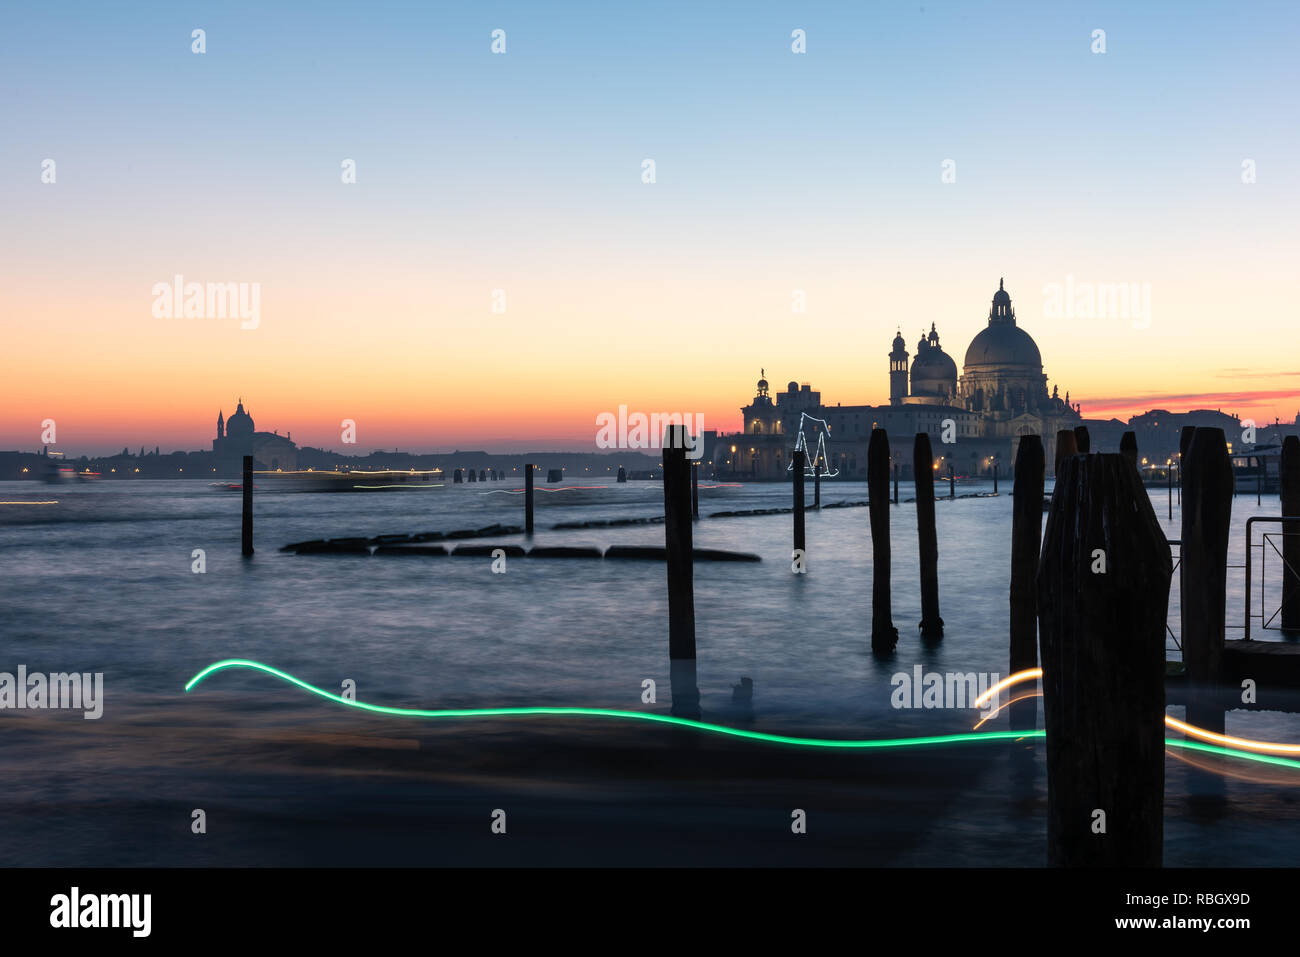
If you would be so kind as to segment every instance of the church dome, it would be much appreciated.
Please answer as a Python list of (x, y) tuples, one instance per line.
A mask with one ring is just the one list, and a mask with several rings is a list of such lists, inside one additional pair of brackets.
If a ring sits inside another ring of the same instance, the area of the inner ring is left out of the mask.
[(1011, 305), (1011, 299), (1000, 279), (999, 288), (993, 298), (988, 319), (988, 326), (974, 337), (965, 355), (964, 365), (968, 369), (975, 369), (995, 367), (1017, 367), (1041, 374), (1042, 360), (1038, 348), (1031, 336), (1016, 324), (1015, 312)]
[(919, 382), (950, 381), (954, 383), (957, 378), (957, 369), (955, 361), (940, 347), (938, 334), (933, 324), (928, 339), (923, 336), (918, 345), (918, 351), (911, 367), (911, 375), (913, 383)]
[(1030, 335), (1015, 325), (990, 325), (974, 337), (966, 353), (964, 363), (967, 368), (975, 368), (993, 366), (1010, 366), (1033, 367), (1035, 371), (1041, 371), (1042, 361), (1038, 347)]
[(226, 437), (251, 437), (255, 431), (254, 422), (250, 415), (245, 410), (240, 400), (236, 412), (226, 421)]

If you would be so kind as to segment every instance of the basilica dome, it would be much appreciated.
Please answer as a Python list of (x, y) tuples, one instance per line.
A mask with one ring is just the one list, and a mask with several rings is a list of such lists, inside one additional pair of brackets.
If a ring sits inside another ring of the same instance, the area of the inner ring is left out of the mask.
[(1041, 369), (1042, 363), (1041, 354), (1032, 337), (1016, 325), (997, 325), (991, 324), (975, 336), (967, 350), (964, 363), (967, 368), (974, 368), (992, 366), (1030, 366)]
[(965, 370), (977, 371), (995, 368), (1020, 367), (1041, 373), (1042, 361), (1038, 347), (1030, 335), (1017, 325), (1010, 297), (1000, 279), (998, 291), (994, 294), (986, 328), (976, 335), (967, 350), (964, 361)]

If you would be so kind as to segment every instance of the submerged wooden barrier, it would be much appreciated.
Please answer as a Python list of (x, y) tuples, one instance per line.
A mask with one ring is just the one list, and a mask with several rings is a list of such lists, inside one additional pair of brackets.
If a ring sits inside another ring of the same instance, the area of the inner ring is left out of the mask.
[(1165, 622), (1172, 566), (1168, 545), (1139, 476), (1119, 454), (1074, 455), (1062, 460), (1044, 538), (1037, 596), (1042, 658), (1048, 780), (1048, 861), (1057, 866), (1160, 866), (1162, 855), (1165, 742)]
[(915, 481), (921, 594), (921, 620), (919, 625), (922, 638), (931, 641), (941, 639), (944, 633), (944, 622), (940, 615), (937, 571), (938, 551), (933, 484), (933, 455), (928, 433), (918, 432), (914, 437), (913, 468)]
[[(528, 548), (512, 543), (478, 543), (454, 545), (423, 544), (412, 541), (376, 545), (372, 539), (358, 538), (341, 538), (300, 543), (281, 549), (299, 555), (324, 555), (402, 557), (492, 557), (497, 550), (503, 551), (506, 556), (523, 558), (636, 560), (667, 561), (667, 546), (613, 545), (603, 549), (597, 546), (535, 546)], [(761, 556), (753, 553), (695, 547), (690, 554), (693, 561), (750, 563), (761, 561)]]
[(890, 573), (891, 552), (889, 534), (889, 505), (890, 453), (887, 432), (873, 427), (868, 448), (868, 469), (869, 515), (873, 554), (872, 575), (871, 641), (873, 652), (886, 655), (895, 649), (898, 639), (898, 630), (892, 624)]

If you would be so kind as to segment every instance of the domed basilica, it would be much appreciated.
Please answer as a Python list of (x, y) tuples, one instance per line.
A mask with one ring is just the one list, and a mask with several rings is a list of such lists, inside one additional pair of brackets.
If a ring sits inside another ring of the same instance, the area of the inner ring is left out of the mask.
[(936, 324), (918, 340), (915, 356), (910, 355), (900, 330), (893, 341), (889, 359), (889, 406), (826, 406), (809, 384), (792, 383), (773, 398), (766, 377), (759, 380), (755, 399), (741, 410), (745, 425), (743, 434), (716, 437), (706, 455), (718, 473), (778, 479), (788, 470), (790, 453), (798, 446), (807, 449), (809, 463), (821, 458), (824, 469), (851, 478), (865, 477), (866, 444), (874, 427), (889, 432), (894, 459), (910, 477), (912, 440), (917, 432), (929, 432), (936, 456), (961, 474), (987, 474), (995, 463), (1008, 470), (1019, 435), (1042, 435), (1050, 463), (1057, 430), (1076, 427), (1082, 420), (1080, 410), (1054, 388), (1049, 393), (1039, 350), (1032, 337), (1018, 325), (1011, 298), (1000, 279), (989, 309), (986, 327), (975, 336), (966, 351), (960, 375), (955, 361), (941, 346)]

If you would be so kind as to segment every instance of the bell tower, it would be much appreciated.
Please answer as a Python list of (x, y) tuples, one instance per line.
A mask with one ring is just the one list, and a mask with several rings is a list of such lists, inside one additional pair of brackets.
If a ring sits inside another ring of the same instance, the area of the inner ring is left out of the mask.
[(908, 394), (908, 353), (900, 329), (893, 342), (893, 349), (889, 355), (890, 365), (890, 405), (902, 405)]

